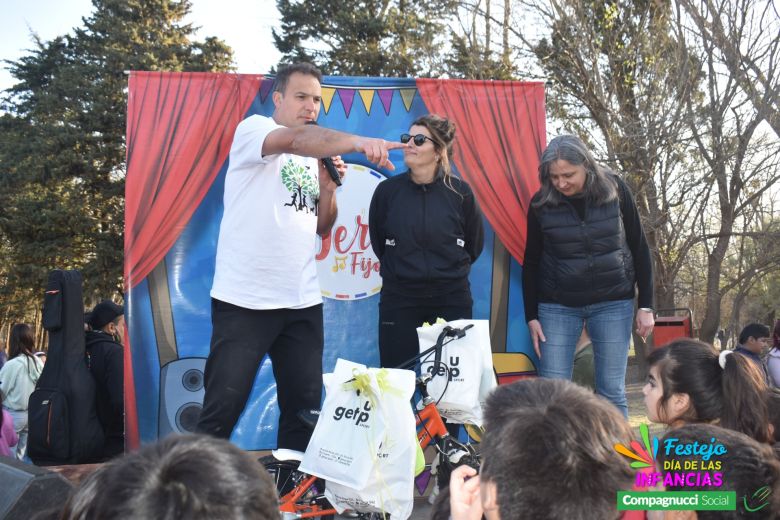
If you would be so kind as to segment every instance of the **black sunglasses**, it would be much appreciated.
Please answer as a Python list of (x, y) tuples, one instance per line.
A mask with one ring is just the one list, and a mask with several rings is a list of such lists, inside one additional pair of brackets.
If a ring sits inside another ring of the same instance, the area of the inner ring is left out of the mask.
[(400, 136), (400, 141), (405, 144), (412, 140), (417, 147), (422, 146), (425, 142), (427, 140), (431, 141), (435, 146), (436, 142), (433, 139), (422, 134), (418, 134), (412, 137), (409, 133), (405, 133)]

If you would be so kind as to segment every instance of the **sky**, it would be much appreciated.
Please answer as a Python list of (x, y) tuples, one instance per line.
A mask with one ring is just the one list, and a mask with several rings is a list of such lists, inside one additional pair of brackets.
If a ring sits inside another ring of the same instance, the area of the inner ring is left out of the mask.
[[(202, 40), (209, 36), (215, 36), (225, 41), (234, 50), (234, 60), (239, 73), (265, 73), (278, 62), (280, 55), (273, 44), (271, 29), (278, 24), (279, 15), (274, 0), (191, 0), (192, 8), (191, 13), (185, 21), (201, 28), (196, 35), (196, 39)], [(82, 26), (82, 18), (91, 15), (93, 3), (89, 0), (0, 0), (0, 58), (3, 62), (0, 72), (0, 91), (13, 85), (14, 79), (5, 68), (4, 60), (16, 60), (25, 55), (25, 50), (33, 48), (32, 32), (45, 41), (71, 32), (74, 27)]]

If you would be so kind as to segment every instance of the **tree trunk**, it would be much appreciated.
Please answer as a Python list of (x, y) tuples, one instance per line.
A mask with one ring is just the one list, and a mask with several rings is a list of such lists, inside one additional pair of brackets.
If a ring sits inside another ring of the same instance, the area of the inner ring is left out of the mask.
[(720, 325), (722, 294), (720, 288), (722, 265), (729, 245), (732, 228), (732, 222), (728, 214), (721, 213), (721, 235), (718, 239), (715, 247), (708, 256), (706, 291), (706, 305), (705, 314), (699, 330), (699, 339), (708, 343), (712, 343)]

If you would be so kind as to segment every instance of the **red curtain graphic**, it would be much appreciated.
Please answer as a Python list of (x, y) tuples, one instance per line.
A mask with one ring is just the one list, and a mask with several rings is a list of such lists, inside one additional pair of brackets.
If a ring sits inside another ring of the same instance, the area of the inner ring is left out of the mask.
[(127, 166), (125, 212), (125, 283), (127, 288), (132, 288), (149, 274), (172, 246), (207, 192), (227, 157), (236, 126), (242, 120), (259, 89), (263, 76), (207, 73), (132, 72), (130, 76), (127, 127)]
[(544, 84), (529, 82), (418, 79), (416, 83), (421, 97), (429, 110), (455, 122), (457, 129), (454, 159), (456, 166), (475, 193), (483, 212), (501, 241), (516, 260), (522, 264), (526, 241), (526, 214), (529, 201), (538, 188), (538, 163), (545, 144)]

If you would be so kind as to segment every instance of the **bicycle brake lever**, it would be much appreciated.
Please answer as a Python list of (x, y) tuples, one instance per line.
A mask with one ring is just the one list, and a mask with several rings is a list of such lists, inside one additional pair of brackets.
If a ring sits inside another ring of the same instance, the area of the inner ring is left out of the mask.
[(474, 326), (473, 324), (469, 324), (462, 328), (463, 329), (457, 328), (448, 328), (451, 329), (447, 331), (447, 335), (452, 337), (456, 337), (458, 339), (465, 337), (466, 331)]

